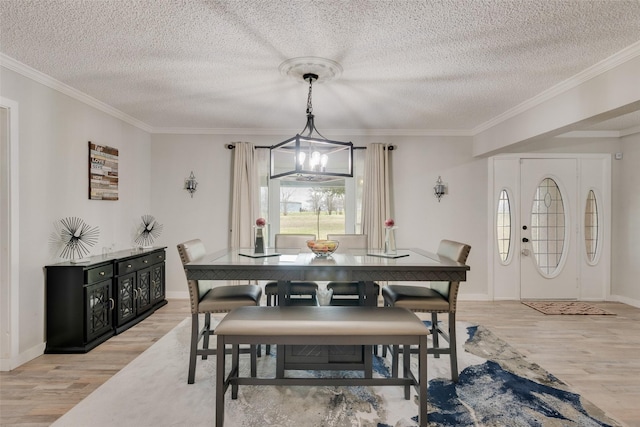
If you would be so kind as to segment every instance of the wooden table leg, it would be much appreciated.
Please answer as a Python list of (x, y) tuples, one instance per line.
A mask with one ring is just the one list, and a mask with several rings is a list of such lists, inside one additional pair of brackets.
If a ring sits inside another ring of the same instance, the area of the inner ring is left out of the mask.
[(290, 281), (278, 280), (277, 284), (278, 302), (278, 306), (284, 306), (289, 305), (290, 289)]
[[(361, 300), (360, 305), (374, 306), (378, 306), (378, 296), (375, 291), (375, 283), (372, 281), (368, 281), (364, 282), (361, 282), (359, 287), (364, 295), (361, 294), (360, 296)], [(364, 305), (362, 299), (362, 298), (364, 296)]]
[(418, 401), (419, 405), (419, 425), (425, 427), (427, 426), (427, 404), (428, 390), (427, 367), (427, 336), (420, 336), (419, 351), (419, 397)]
[[(230, 375), (231, 376), (239, 377), (239, 344), (234, 344), (232, 347), (232, 365)], [(237, 399), (238, 391), (238, 385), (237, 381), (231, 381), (232, 391), (232, 399)]]
[(395, 344), (390, 346), (391, 350), (392, 362), (392, 377), (394, 378), (398, 378), (399, 374), (399, 367), (398, 369), (399, 361), (399, 352), (400, 346)]
[[(410, 378), (410, 357), (411, 353), (410, 349), (410, 345), (403, 345), (403, 378)], [(411, 385), (406, 384), (405, 387), (405, 399), (408, 400), (411, 398)]]
[(368, 345), (362, 346), (364, 367), (364, 378), (369, 379), (373, 378), (372, 372), (373, 370), (373, 351), (372, 346)]
[(285, 364), (285, 345), (279, 343), (276, 347), (276, 378), (284, 378)]
[(224, 421), (224, 409), (225, 379), (225, 349), (224, 336), (219, 335), (217, 340), (216, 381), (216, 401), (215, 405), (216, 413), (216, 427), (223, 427)]
[(256, 345), (258, 346), (252, 344), (251, 346), (250, 344), (250, 361), (251, 377), (256, 377), (257, 375), (257, 357), (259, 353), (259, 351), (260, 345)]

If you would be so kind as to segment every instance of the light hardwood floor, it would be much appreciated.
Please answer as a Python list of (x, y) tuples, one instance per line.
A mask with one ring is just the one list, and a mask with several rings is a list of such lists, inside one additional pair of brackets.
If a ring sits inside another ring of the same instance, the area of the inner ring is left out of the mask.
[[(458, 312), (458, 320), (483, 324), (527, 357), (570, 385), (575, 391), (601, 408), (610, 416), (628, 426), (640, 426), (640, 309), (617, 303), (593, 303), (617, 315), (615, 316), (546, 316), (517, 302), (476, 302), (460, 301)], [(189, 304), (187, 300), (170, 300), (168, 304), (133, 328), (111, 339), (85, 355), (43, 355), (10, 372), (0, 372), (0, 426), (48, 426), (127, 364), (189, 315)]]
[(617, 315), (603, 315), (544, 315), (516, 301), (504, 302), (471, 302), (461, 301), (458, 310), (458, 319), (484, 325), (528, 358), (571, 386), (573, 390), (605, 411), (609, 416), (629, 426), (640, 426), (640, 316), (640, 309), (625, 304), (598, 302), (593, 304)]

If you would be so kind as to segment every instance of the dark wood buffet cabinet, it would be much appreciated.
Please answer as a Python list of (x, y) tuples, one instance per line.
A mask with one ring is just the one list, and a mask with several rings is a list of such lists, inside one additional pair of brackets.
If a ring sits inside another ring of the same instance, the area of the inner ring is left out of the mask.
[(86, 353), (114, 335), (122, 332), (139, 322), (167, 303), (165, 297), (165, 247), (155, 247), (150, 249), (118, 251), (105, 256), (94, 256), (82, 263), (64, 262), (46, 266), (46, 332), (47, 340), (45, 353)]

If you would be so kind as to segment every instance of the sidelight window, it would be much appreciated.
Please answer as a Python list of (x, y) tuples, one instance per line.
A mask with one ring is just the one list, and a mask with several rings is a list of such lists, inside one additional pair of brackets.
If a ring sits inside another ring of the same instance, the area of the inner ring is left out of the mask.
[(590, 263), (595, 263), (598, 247), (599, 228), (598, 215), (598, 206), (596, 196), (593, 190), (590, 190), (587, 197), (585, 210), (584, 227), (585, 245), (587, 258)]
[(512, 215), (510, 201), (507, 190), (503, 189), (500, 193), (498, 203), (496, 217), (496, 229), (498, 252), (502, 263), (506, 263), (509, 257), (511, 245), (511, 239), (512, 231), (511, 233)]

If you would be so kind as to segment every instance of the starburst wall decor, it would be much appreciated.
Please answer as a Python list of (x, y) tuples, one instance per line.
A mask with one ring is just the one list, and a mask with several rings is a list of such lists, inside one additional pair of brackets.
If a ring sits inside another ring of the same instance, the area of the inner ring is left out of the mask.
[(54, 242), (62, 245), (61, 257), (73, 260), (80, 259), (89, 254), (89, 247), (93, 246), (98, 242), (99, 232), (99, 227), (95, 226), (93, 227), (85, 223), (81, 218), (75, 217), (68, 217), (62, 219), (55, 223), (56, 232), (52, 233), (51, 240)]
[(162, 231), (163, 225), (157, 222), (153, 215), (143, 215), (141, 218), (142, 222), (135, 242), (143, 247), (151, 247), (153, 244), (155, 239), (158, 238)]

